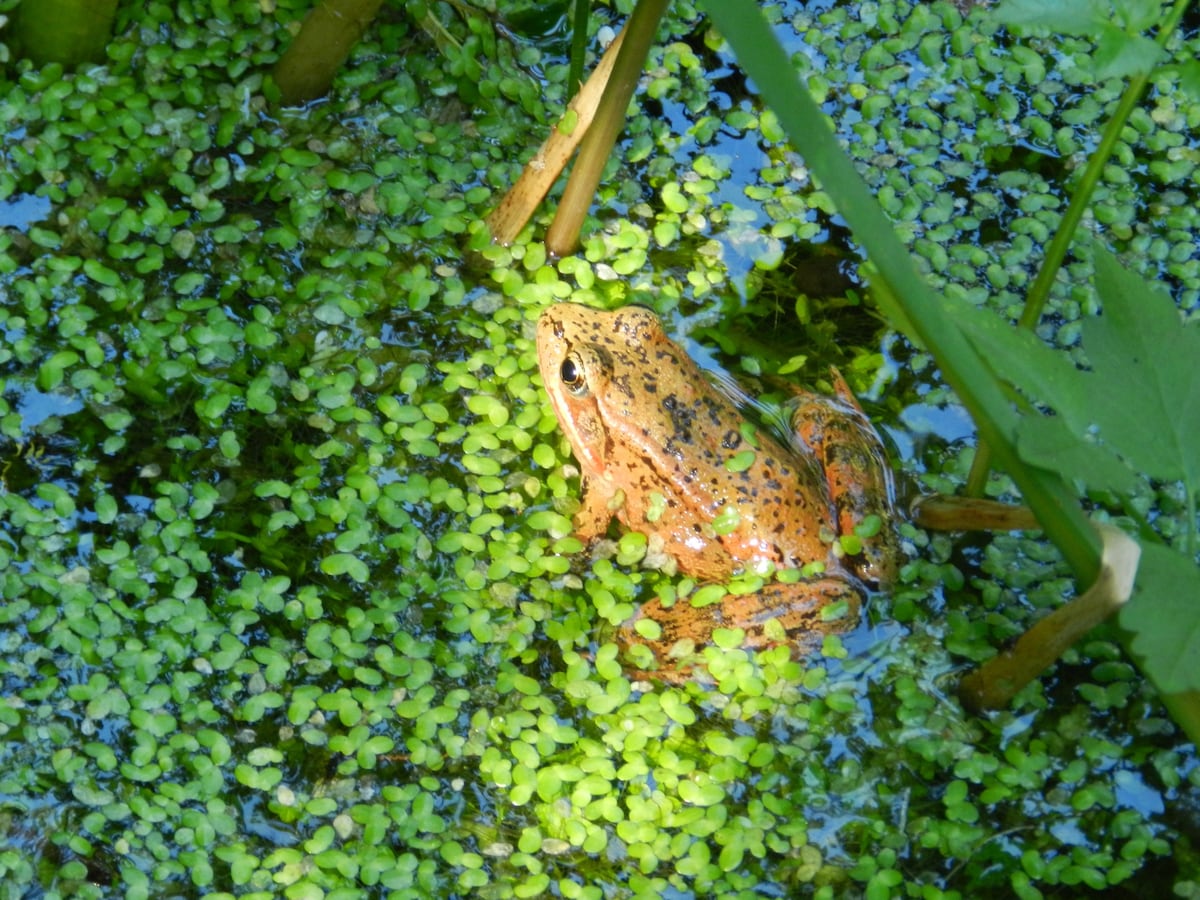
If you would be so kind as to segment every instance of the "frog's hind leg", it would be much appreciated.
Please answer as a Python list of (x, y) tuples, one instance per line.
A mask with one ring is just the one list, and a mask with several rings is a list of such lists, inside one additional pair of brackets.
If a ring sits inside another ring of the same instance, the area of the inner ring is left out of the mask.
[[(651, 651), (658, 665), (654, 671), (639, 670), (639, 675), (666, 681), (677, 682), (691, 678), (704, 650), (713, 643), (716, 628), (739, 629), (744, 633), (743, 648), (756, 652), (784, 642), (792, 648), (794, 658), (801, 658), (817, 650), (826, 635), (844, 632), (854, 627), (859, 621), (863, 599), (860, 585), (843, 575), (812, 578), (793, 583), (771, 583), (751, 594), (728, 594), (719, 602), (697, 607), (684, 597), (665, 608), (658, 599), (650, 600), (628, 621), (620, 627), (616, 638), (622, 646), (643, 645)], [(643, 618), (655, 622), (654, 638), (641, 634), (638, 624)]]
[(864, 538), (862, 555), (846, 561), (865, 582), (880, 585), (890, 583), (895, 577), (896, 561), (899, 557), (894, 522), (894, 486), (892, 473), (879, 436), (837, 369), (831, 367), (831, 377), (835, 392), (834, 397), (804, 392), (792, 416), (793, 430), (823, 465), (840, 535), (854, 534), (868, 516), (879, 516), (880, 528), (875, 535)]

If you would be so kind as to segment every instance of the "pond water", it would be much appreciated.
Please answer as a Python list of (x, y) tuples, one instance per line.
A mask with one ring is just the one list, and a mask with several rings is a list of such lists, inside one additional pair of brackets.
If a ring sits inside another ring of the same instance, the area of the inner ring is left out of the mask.
[[(960, 487), (971, 459), (971, 426), (927, 357), (884, 328), (843, 225), (712, 34), (683, 3), (666, 24), (578, 255), (552, 262), (539, 242), (552, 211), (544, 211), (512, 248), (489, 247), (479, 221), (516, 177), (566, 99), (558, 35), (513, 35), (480, 15), (446, 7), (386, 11), (348, 61), (330, 97), (302, 109), (275, 109), (263, 82), (304, 8), (240, 1), (123, 10), (107, 64), (70, 73), (11, 62), (0, 95), (0, 329), (0, 897), (841, 896), (1186, 895), (1197, 888), (1196, 756), (1107, 628), (1098, 629), (1004, 711), (974, 717), (955, 698), (956, 679), (1072, 592), (1068, 568), (1038, 535), (930, 535), (903, 525), (909, 560), (893, 593), (874, 598), (861, 625), (800, 664), (782, 650), (713, 654), (714, 685), (641, 682), (618, 660), (611, 633), (645, 598), (688, 587), (615, 551), (595, 560), (569, 534), (578, 481), (538, 377), (531, 324), (550, 301), (651, 305), (709, 367), (815, 381), (837, 363), (894, 446), (902, 478), (929, 491)], [(777, 31), (929, 278), (949, 295), (1015, 312), (1116, 87), (1085, 84), (1073, 58), (1087, 43), (1016, 41), (950, 5), (883, 2), (771, 5)], [(1093, 221), (1191, 310), (1200, 290), (1195, 187), (1197, 101), (1162, 82), (1120, 152), (1139, 163), (1105, 173)], [(1042, 336), (1070, 348), (1094, 302), (1085, 265), (1070, 263)]]

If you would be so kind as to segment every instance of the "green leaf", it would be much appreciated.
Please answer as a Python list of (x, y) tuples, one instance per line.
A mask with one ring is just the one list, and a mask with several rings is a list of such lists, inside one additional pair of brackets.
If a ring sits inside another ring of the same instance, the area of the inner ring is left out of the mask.
[(83, 267), (85, 274), (92, 279), (103, 285), (114, 287), (120, 284), (120, 278), (118, 274), (101, 263), (93, 259), (88, 259), (84, 261)]
[(1057, 33), (1079, 35), (1093, 35), (1109, 23), (1108, 5), (1100, 0), (1056, 0), (1050, 3), (1043, 0), (1006, 0), (994, 8), (992, 15), (1000, 23), (1011, 26), (1046, 28)]
[(1090, 393), (1089, 409), (1099, 427), (1102, 438), (1124, 456), (1134, 468), (1153, 478), (1185, 481), (1192, 492), (1200, 485), (1200, 366), (1200, 331), (1194, 323), (1182, 324), (1177, 308), (1163, 292), (1122, 267), (1108, 251), (1096, 246), (1096, 282), (1103, 304), (1103, 315), (1083, 322), (1083, 342), (1098, 390)]
[(1163, 14), (1163, 4), (1157, 0), (1114, 0), (1115, 11), (1127, 30), (1132, 33), (1138, 33), (1148, 30), (1158, 24)]
[(236, 433), (231, 430), (225, 430), (218, 439), (218, 446), (224, 457), (228, 459), (235, 459), (239, 456), (241, 448)]
[(358, 583), (365, 583), (369, 578), (369, 569), (363, 561), (348, 553), (335, 553), (323, 558), (320, 565), (322, 571), (329, 575), (338, 575), (347, 574)]
[(95, 511), (98, 520), (103, 524), (110, 524), (116, 519), (119, 509), (116, 499), (111, 494), (101, 494), (96, 498), (95, 505)]
[(983, 311), (973, 311), (958, 318), (959, 327), (991, 370), (1000, 378), (1017, 388), (1031, 400), (1048, 405), (1066, 418), (1068, 426), (1074, 431), (1081, 432), (1091, 424), (1089, 407), (1093, 398), (1084, 375), (1067, 356), (1050, 348), (1029, 330), (1016, 328), (996, 315)]
[(1200, 690), (1200, 668), (1195, 663), (1200, 657), (1200, 610), (1195, 601), (1200, 595), (1200, 570), (1187, 557), (1160, 545), (1144, 544), (1131, 600), (1120, 610), (1119, 623), (1133, 633), (1132, 649), (1140, 658), (1140, 665), (1159, 690), (1168, 693)]
[(1121, 493), (1130, 493), (1138, 489), (1142, 481), (1132, 469), (1103, 445), (1087, 442), (1080, 434), (1070, 431), (1064, 418), (1032, 416), (1022, 422), (1018, 432), (1018, 450), (1022, 459), (1033, 465), (1060, 472), (1067, 478), (1078, 478), (1091, 489)]
[(174, 287), (175, 292), (182, 295), (187, 295), (192, 294), (201, 288), (205, 281), (205, 275), (200, 272), (187, 272), (175, 280)]
[(80, 359), (79, 355), (72, 350), (62, 350), (53, 354), (43, 362), (39, 369), (38, 376), (38, 385), (40, 389), (47, 392), (55, 390), (62, 384), (64, 377), (64, 370), (76, 364)]
[[(1068, 357), (1047, 347), (1030, 332), (1014, 328), (992, 315), (977, 312), (960, 320), (964, 332), (992, 370), (1031, 399), (1047, 405), (1059, 415), (1052, 421), (1028, 414), (1017, 424), (1017, 448), (1023, 460), (1100, 490), (1135, 491), (1139, 474), (1163, 480), (1183, 480), (1192, 492), (1200, 482), (1200, 372), (1190, 361), (1200, 357), (1200, 330), (1192, 324), (1185, 325), (1171, 300), (1143, 278), (1124, 269), (1106, 249), (1095, 246), (1098, 291), (1103, 301), (1103, 314), (1082, 322), (1083, 345), (1093, 371), (1078, 370)], [(1103, 444), (1088, 442), (1095, 427)]]
[(1200, 61), (1192, 59), (1185, 62), (1162, 67), (1161, 71), (1166, 77), (1175, 79), (1180, 86), (1190, 97), (1194, 101), (1200, 99)]
[(1136, 2), (1117, 3), (1117, 22), (1107, 3), (1096, 0), (1068, 0), (1050, 3), (1039, 0), (1007, 0), (995, 8), (992, 15), (1001, 24), (1023, 28), (1048, 29), (1059, 34), (1084, 36), (1096, 40), (1097, 48), (1093, 57), (1091, 77), (1098, 81), (1146, 74), (1169, 59), (1166, 51), (1153, 40), (1140, 33), (1159, 23), (1162, 5)]
[(253, 380), (247, 387), (246, 401), (247, 407), (261, 413), (270, 414), (276, 411), (277, 405), (272, 393), (272, 385), (268, 376), (262, 375)]
[(1169, 59), (1166, 51), (1150, 38), (1140, 35), (1128, 34), (1110, 23), (1103, 30), (1093, 61), (1095, 65), (1094, 77), (1098, 80), (1113, 78), (1128, 78), (1135, 75), (1146, 75), (1157, 65)]

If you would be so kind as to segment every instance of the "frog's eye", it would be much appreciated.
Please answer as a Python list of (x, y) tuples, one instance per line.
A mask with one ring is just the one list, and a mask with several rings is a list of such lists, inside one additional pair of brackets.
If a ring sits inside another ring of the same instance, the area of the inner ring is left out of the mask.
[(565, 387), (574, 395), (581, 396), (587, 392), (587, 386), (582, 372), (582, 368), (571, 355), (562, 362), (560, 369), (560, 378)]

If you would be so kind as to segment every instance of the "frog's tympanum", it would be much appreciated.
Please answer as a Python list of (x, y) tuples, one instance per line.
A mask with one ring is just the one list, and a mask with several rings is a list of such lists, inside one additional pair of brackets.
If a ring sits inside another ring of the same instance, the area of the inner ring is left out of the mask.
[[(666, 608), (653, 599), (622, 630), (622, 640), (650, 645), (663, 672), (671, 669), (671, 649), (683, 638), (703, 647), (717, 627), (745, 629), (747, 646), (759, 648), (782, 636), (802, 651), (814, 636), (852, 626), (857, 621), (864, 584), (879, 585), (893, 577), (896, 555), (891, 475), (878, 437), (839, 374), (833, 371), (834, 396), (799, 391), (792, 423), (795, 434), (788, 444), (751, 425), (728, 396), (714, 386), (684, 351), (667, 337), (655, 314), (639, 306), (604, 312), (571, 303), (547, 308), (538, 322), (537, 347), (543, 381), (582, 472), (582, 502), (573, 524), (581, 540), (604, 535), (614, 515), (624, 527), (658, 538), (681, 571), (701, 581), (728, 581), (733, 574), (824, 564), (824, 572), (792, 583), (770, 582), (755, 594), (727, 594), (720, 603), (698, 607), (683, 599)], [(853, 534), (869, 515), (883, 524), (855, 555), (848, 555), (837, 538)], [(662, 626), (659, 638), (645, 640), (634, 623), (647, 616)]]

